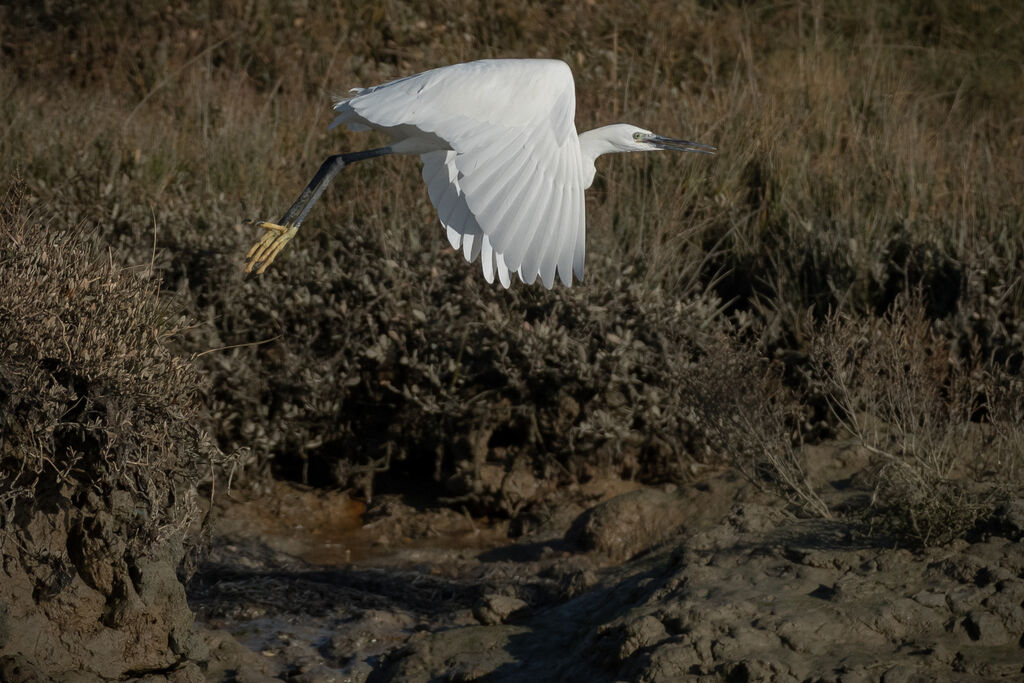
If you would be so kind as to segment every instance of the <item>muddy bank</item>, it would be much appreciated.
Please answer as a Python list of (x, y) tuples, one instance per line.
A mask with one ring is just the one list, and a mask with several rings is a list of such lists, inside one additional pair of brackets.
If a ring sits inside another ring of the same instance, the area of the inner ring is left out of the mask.
[[(121, 267), (70, 232), (37, 230), (18, 211), (3, 210), (4, 229), (17, 237), (0, 273), (0, 536), (0, 681), (294, 681), (561, 680), (797, 679), (1013, 678), (1022, 674), (1022, 514), (1020, 501), (997, 487), (979, 488), (962, 478), (935, 490), (950, 493), (934, 517), (904, 518), (890, 505), (883, 535), (862, 522), (880, 480), (868, 448), (808, 447), (793, 452), (786, 420), (756, 410), (781, 394), (747, 389), (737, 404), (734, 377), (749, 377), (761, 366), (746, 356), (704, 356), (723, 362), (675, 366), (692, 373), (684, 393), (690, 401), (700, 387), (723, 388), (729, 395), (708, 394), (711, 418), (734, 415), (738, 404), (759, 419), (740, 423), (718, 420), (722, 450), (774, 493), (758, 490), (723, 460), (680, 458), (673, 449), (636, 441), (639, 425), (624, 432), (617, 448), (564, 442), (564, 462), (540, 446), (583, 404), (559, 399), (556, 413), (533, 415), (540, 431), (476, 429), (457, 458), (439, 457), (431, 476), (398, 464), (377, 473), (393, 492), (362, 501), (343, 493), (283, 483), (260, 471), (230, 493), (214, 485), (224, 456), (203, 432), (202, 380), (196, 367), (158, 342), (177, 328), (148, 275)], [(939, 535), (906, 532), (931, 519), (956, 538), (916, 552), (892, 548)], [(801, 491), (814, 493), (820, 518), (797, 518)], [(994, 422), (966, 433), (1013, 439)], [(613, 402), (627, 415), (632, 406), (621, 393)], [(804, 489), (778, 484), (798, 473)], [(968, 514), (955, 504), (985, 501)], [(682, 431), (690, 416), (664, 423)], [(431, 420), (429, 411), (416, 414), (424, 430)]]
[[(227, 506), (215, 534), (213, 550), (190, 589), (190, 601), (204, 626), (234, 635), (230, 646), (221, 634), (206, 669), (210, 678), (364, 681), (518, 680), (966, 680), (1017, 679), (1024, 671), (1024, 556), (1020, 508), (1003, 511), (1001, 526), (967, 540), (917, 553), (891, 548), (882, 538), (868, 538), (846, 522), (796, 519), (778, 503), (728, 472), (707, 472), (692, 485), (637, 489), (621, 494), (609, 483), (609, 497), (590, 506), (553, 507), (532, 531), (509, 542), (502, 526), (448, 511), (422, 511), (390, 499), (367, 525), (335, 535), (335, 560), (351, 545), (350, 562), (324, 562), (323, 552), (305, 541), (324, 532), (296, 525), (286, 534), (269, 533), (256, 504), (241, 502)], [(293, 489), (289, 506), (353, 511), (352, 503), (342, 496)], [(836, 498), (864, 493), (848, 487), (849, 472), (829, 465)]]
[(159, 340), (178, 331), (178, 318), (167, 312), (152, 274), (117, 264), (84, 233), (39, 225), (28, 209), (23, 186), (15, 182), (0, 197), (0, 232), (5, 242), (0, 263), (0, 555), (0, 681), (109, 680), (154, 676), (169, 680), (201, 680), (207, 645), (195, 632), (182, 581), (198, 539), (197, 485), (200, 468), (209, 472), (217, 451), (198, 424), (200, 378), (194, 364), (169, 351)]

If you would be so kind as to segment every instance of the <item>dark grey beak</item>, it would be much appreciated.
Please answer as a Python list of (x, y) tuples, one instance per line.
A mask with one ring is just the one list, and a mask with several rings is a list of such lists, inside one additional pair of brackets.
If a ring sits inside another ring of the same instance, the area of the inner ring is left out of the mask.
[(660, 149), (667, 150), (702, 153), (707, 154), (717, 154), (717, 148), (709, 145), (680, 139), (672, 139), (652, 134), (645, 137), (644, 141), (649, 143)]

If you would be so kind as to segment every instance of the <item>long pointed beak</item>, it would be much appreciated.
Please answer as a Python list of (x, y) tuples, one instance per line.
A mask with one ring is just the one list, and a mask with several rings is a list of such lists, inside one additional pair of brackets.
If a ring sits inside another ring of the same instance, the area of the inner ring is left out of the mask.
[(660, 149), (678, 151), (703, 153), (712, 155), (717, 153), (716, 147), (700, 143), (684, 140), (667, 138), (653, 134), (645, 137), (645, 141), (655, 146)]

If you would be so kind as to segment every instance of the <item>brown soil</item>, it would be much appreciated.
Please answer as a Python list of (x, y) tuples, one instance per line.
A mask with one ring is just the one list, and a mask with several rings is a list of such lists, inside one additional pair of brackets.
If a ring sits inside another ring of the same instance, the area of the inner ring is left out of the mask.
[[(1018, 542), (1024, 517), (1010, 510), (998, 532), (915, 554), (864, 538), (846, 523), (793, 518), (777, 502), (727, 471), (713, 471), (684, 487), (631, 488), (616, 481), (592, 482), (591, 493), (604, 488), (610, 496), (585, 510), (572, 503), (551, 506), (527, 534), (509, 540), (507, 523), (476, 519), (448, 510), (418, 510), (390, 497), (365, 510), (346, 496), (278, 485), (256, 497), (221, 500), (212, 551), (190, 589), (191, 604), (211, 636), (207, 679), (331, 681), (532, 680), (1016, 680), (1024, 671), (1024, 551)], [(832, 483), (833, 503), (862, 493), (850, 481), (862, 459), (830, 447), (809, 453), (817, 475)]]

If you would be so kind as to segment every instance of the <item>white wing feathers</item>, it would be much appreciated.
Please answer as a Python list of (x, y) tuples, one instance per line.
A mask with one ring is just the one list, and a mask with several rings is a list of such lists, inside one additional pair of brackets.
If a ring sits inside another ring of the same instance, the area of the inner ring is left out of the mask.
[(573, 272), (582, 280), (584, 267), (585, 223), (580, 146), (574, 124), (575, 94), (571, 72), (564, 63), (554, 60), (486, 60), (442, 68), (359, 91), (334, 105), (339, 114), (331, 127), (344, 123), (352, 130), (378, 129), (396, 138), (395, 151), (419, 153), (423, 162), (423, 179), (453, 248), (461, 248), (468, 262), (481, 256), (483, 275), (491, 283), (496, 275), (506, 288), (514, 271), (528, 285), (539, 277), (547, 288), (552, 287), (557, 273), (564, 284), (571, 285)]
[(455, 152), (438, 150), (421, 155), (423, 162), (423, 178), (426, 183), (431, 201), (437, 209), (451, 246), (455, 249), (462, 247), (467, 260), (473, 262), (481, 254), (484, 277), (491, 284), (497, 271), (506, 289), (510, 283), (508, 272), (500, 255), (495, 253), (488, 237), (482, 230), (471, 212), (459, 187), (458, 172), (454, 164)]

